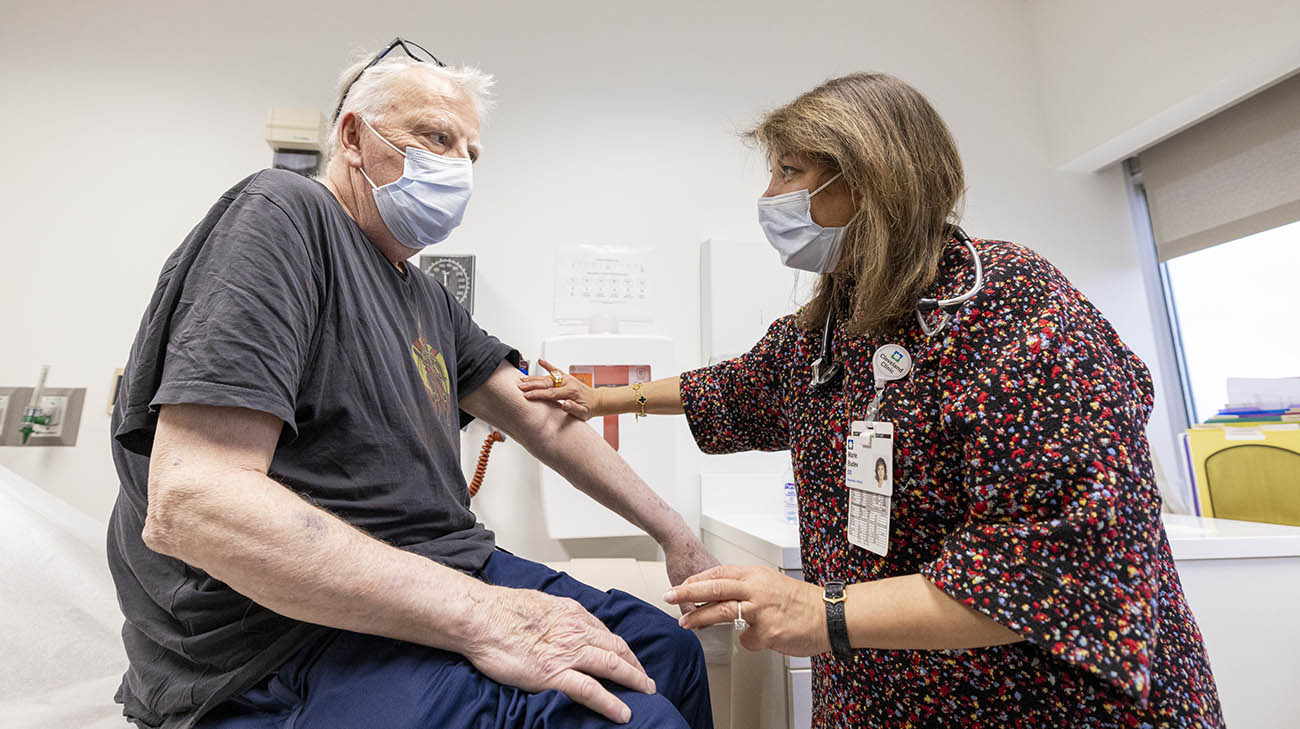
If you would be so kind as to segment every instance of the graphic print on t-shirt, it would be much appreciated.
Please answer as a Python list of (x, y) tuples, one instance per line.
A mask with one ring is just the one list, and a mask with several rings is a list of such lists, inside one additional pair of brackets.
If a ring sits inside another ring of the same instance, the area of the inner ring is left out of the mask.
[(443, 355), (435, 350), (421, 335), (412, 344), (411, 353), (435, 412), (439, 417), (446, 417), (450, 412), (450, 390), (449, 375)]

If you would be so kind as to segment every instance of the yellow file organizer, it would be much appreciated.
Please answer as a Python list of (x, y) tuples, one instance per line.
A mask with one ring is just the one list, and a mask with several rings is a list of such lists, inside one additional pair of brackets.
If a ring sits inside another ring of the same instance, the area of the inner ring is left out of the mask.
[(1199, 512), (1203, 516), (1300, 526), (1300, 428), (1295, 425), (1198, 427), (1188, 430), (1187, 453), (1194, 480)]

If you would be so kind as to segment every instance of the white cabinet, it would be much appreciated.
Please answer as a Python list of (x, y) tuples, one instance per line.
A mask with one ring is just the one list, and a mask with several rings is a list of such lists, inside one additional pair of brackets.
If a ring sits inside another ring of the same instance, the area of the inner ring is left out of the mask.
[(1297, 725), (1300, 712), (1300, 590), (1300, 527), (1167, 515), (1165, 522), (1180, 580), (1206, 646), (1224, 710), (1225, 724), (1233, 729), (1271, 729)]
[(789, 725), (793, 729), (811, 729), (812, 702), (811, 695), (811, 668), (787, 670), (787, 698), (790, 710)]
[[(716, 558), (725, 564), (751, 564), (771, 567), (795, 579), (803, 579), (800, 563), (797, 526), (784, 522), (781, 474), (705, 474), (701, 482), (701, 531), (704, 544)], [(809, 658), (788, 657), (769, 651), (754, 653), (736, 648), (731, 660), (731, 729), (784, 729), (811, 727), (811, 671)]]

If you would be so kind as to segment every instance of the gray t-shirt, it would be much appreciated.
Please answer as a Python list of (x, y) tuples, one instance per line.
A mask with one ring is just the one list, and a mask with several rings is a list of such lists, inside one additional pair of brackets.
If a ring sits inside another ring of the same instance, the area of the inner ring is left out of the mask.
[(205, 711), (254, 685), (326, 629), (292, 620), (263, 608), (201, 570), (148, 549), (140, 538), (146, 512), (149, 459), (159, 406), (184, 403), (239, 407), (271, 413), (285, 422), (268, 474), (294, 492), (387, 543), (469, 573), (481, 569), (494, 547), (494, 537), (471, 513), (466, 481), (460, 467), (458, 429), (470, 419), (458, 409), (458, 400), (485, 382), (505, 358), (518, 363), (518, 353), (481, 330), (439, 283), (412, 267), (402, 274), (376, 250), (326, 187), (290, 172), (266, 169), (227, 191), (165, 264), (131, 351), (113, 417), (112, 451), (121, 485), (108, 532), (108, 557), (124, 616), (123, 638), (130, 663), (117, 696), (129, 718), (146, 727), (187, 728)]

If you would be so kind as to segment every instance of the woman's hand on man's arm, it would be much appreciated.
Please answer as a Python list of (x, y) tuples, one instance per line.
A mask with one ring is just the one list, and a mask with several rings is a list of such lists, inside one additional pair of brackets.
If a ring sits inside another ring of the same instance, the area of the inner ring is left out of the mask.
[[(557, 402), (567, 414), (585, 421), (593, 417), (626, 413), (638, 413), (640, 409), (639, 395), (645, 397), (645, 414), (683, 414), (680, 391), (680, 378), (675, 376), (645, 383), (638, 388), (629, 385), (614, 387), (590, 387), (577, 377), (562, 370), (544, 359), (539, 358), (538, 363), (546, 370), (545, 374), (524, 376), (519, 383), (519, 388), (528, 400)], [(555, 384), (552, 372), (564, 375), (559, 385)]]
[[(610, 389), (590, 387), (577, 377), (566, 373), (544, 359), (539, 358), (538, 363), (546, 370), (545, 374), (524, 376), (519, 382), (519, 388), (528, 400), (556, 402), (566, 413), (583, 421), (606, 414), (601, 406), (602, 390)], [(563, 374), (562, 382), (557, 385), (551, 373)]]

